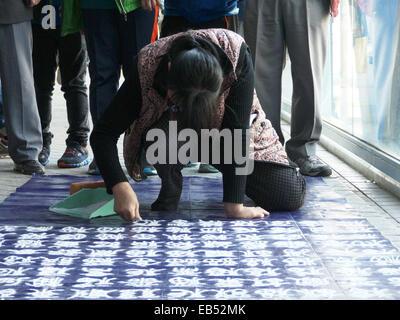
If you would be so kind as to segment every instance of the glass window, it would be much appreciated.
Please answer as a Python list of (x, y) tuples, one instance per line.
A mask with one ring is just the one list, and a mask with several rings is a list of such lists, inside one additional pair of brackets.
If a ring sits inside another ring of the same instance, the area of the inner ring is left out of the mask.
[[(399, 0), (341, 0), (340, 15), (331, 24), (330, 51), (325, 75), (322, 111), (324, 120), (389, 154), (400, 160), (400, 50), (399, 46), (400, 28), (400, 11)], [(283, 79), (284, 83), (284, 101), (290, 100), (291, 92), (290, 61), (285, 68)]]

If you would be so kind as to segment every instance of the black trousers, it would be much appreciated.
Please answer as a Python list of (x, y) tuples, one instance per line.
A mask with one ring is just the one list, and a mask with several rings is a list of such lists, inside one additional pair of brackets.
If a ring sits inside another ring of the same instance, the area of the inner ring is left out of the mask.
[[(252, 173), (247, 176), (246, 187), (246, 195), (258, 205), (268, 211), (293, 211), (298, 209), (304, 204), (306, 195), (306, 183), (304, 178), (300, 173), (298, 169), (287, 165), (273, 163), (260, 161), (255, 161)], [(182, 184), (183, 178), (181, 172), (183, 165), (178, 160), (178, 164), (156, 164), (154, 165), (162, 181), (162, 185), (157, 203), (165, 203), (173, 208), (179, 201), (182, 190)], [(169, 122), (170, 116), (167, 111), (151, 129), (158, 129), (163, 131), (167, 137), (166, 150), (169, 150), (169, 144), (168, 140), (169, 134)], [(219, 164), (212, 163), (212, 154), (210, 154), (210, 163), (224, 174), (224, 166)], [(152, 142), (143, 141), (144, 150), (143, 159), (145, 154)], [(185, 142), (178, 142), (176, 153), (177, 155), (179, 149)], [(167, 152), (166, 163), (169, 163), (169, 156)], [(199, 151), (199, 158), (201, 156)]]
[(196, 24), (191, 23), (183, 17), (179, 16), (165, 16), (161, 26), (161, 30), (160, 37), (166, 37), (172, 35), (192, 29), (195, 30), (201, 29), (218, 28), (222, 28), (237, 32), (238, 28), (238, 15), (231, 15), (229, 16), (224, 16), (220, 18), (202, 23)]
[(83, 36), (79, 33), (76, 33), (61, 37), (61, 28), (44, 30), (40, 25), (33, 25), (33, 66), (36, 95), (43, 135), (43, 142), (45, 146), (50, 145), (52, 135), (50, 131), (50, 125), (52, 118), (52, 98), (55, 82), (57, 66), (60, 68), (61, 80), (62, 85), (61, 89), (64, 93), (64, 97), (66, 101), (68, 122), (69, 123), (67, 143), (70, 141), (75, 141), (86, 146), (90, 129), (88, 117), (89, 109), (86, 81), (86, 73), (88, 61), (85, 41)]

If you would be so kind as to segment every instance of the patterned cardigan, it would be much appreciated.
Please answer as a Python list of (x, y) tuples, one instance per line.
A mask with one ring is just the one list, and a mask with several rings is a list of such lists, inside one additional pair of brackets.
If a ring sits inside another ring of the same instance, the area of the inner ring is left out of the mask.
[[(142, 95), (142, 106), (139, 116), (125, 133), (124, 140), (124, 160), (128, 173), (135, 181), (139, 181), (143, 180), (140, 159), (140, 155), (142, 136), (160, 118), (167, 107), (167, 98), (160, 95), (153, 85), (154, 78), (158, 67), (163, 56), (169, 51), (171, 44), (175, 38), (185, 34), (185, 33), (180, 33), (173, 36), (161, 39), (147, 46), (140, 51), (138, 57), (138, 69)], [(250, 158), (257, 160), (283, 164), (288, 165), (287, 156), (270, 121), (265, 118), (265, 114), (262, 109), (255, 92), (254, 93), (253, 105), (251, 113), (257, 115), (250, 128), (252, 135), (250, 143)], [(223, 119), (225, 108), (225, 101), (229, 94), (230, 89), (237, 79), (235, 71), (239, 59), (240, 49), (244, 41), (242, 37), (235, 33), (224, 29), (210, 29), (206, 30), (186, 31), (195, 37), (204, 38), (219, 46), (226, 54), (233, 67), (231, 73), (225, 76), (222, 86), (222, 93), (218, 105), (216, 128), (220, 128)]]

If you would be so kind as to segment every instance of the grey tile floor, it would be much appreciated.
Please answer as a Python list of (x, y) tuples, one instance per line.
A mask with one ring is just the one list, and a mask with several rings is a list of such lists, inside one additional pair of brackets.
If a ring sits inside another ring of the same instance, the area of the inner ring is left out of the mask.
[[(400, 200), (360, 174), (338, 158), (321, 147), (318, 147), (318, 156), (333, 168), (334, 173), (331, 177), (323, 179), (336, 192), (346, 198), (351, 206), (358, 208), (360, 214), (366, 218), (374, 226), (396, 247), (400, 249)], [(66, 132), (68, 128), (65, 104), (62, 94), (57, 86), (54, 94), (52, 130), (55, 136), (52, 146), (50, 162), (46, 167), (46, 173), (50, 175), (64, 174), (73, 175), (86, 175), (87, 167), (72, 169), (59, 169), (57, 166), (57, 159), (64, 153), (65, 146)], [(14, 192), (16, 188), (28, 181), (30, 177), (13, 173), (12, 168), (12, 161), (9, 159), (0, 159), (0, 202), (4, 200), (10, 193)], [(198, 175), (196, 167), (189, 169), (184, 169), (184, 175)], [(283, 128), (286, 134), (288, 134), (289, 128), (288, 124), (284, 123)], [(119, 151), (122, 156), (122, 145), (120, 140), (119, 145)]]

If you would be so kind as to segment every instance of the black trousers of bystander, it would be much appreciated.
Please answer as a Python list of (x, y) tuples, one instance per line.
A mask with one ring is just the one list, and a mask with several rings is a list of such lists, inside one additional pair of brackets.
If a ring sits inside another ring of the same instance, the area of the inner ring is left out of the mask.
[(229, 16), (224, 16), (217, 19), (201, 23), (196, 24), (192, 23), (183, 17), (179, 16), (165, 16), (162, 23), (160, 37), (165, 37), (189, 30), (194, 30), (216, 28), (222, 28), (237, 32), (238, 28), (238, 15), (231, 15)]
[(52, 117), (52, 96), (54, 88), (57, 67), (59, 66), (61, 78), (61, 89), (64, 93), (67, 107), (67, 113), (69, 125), (67, 142), (74, 141), (86, 146), (90, 129), (88, 120), (89, 108), (86, 81), (86, 73), (88, 61), (85, 41), (83, 35), (77, 32), (61, 38), (61, 28), (45, 30), (39, 25), (33, 25), (33, 63), (35, 86), (37, 101), (42, 128), (44, 145), (50, 145), (51, 141), (50, 125)]

